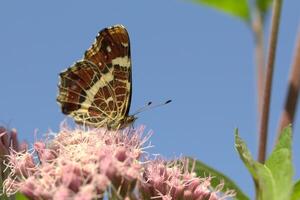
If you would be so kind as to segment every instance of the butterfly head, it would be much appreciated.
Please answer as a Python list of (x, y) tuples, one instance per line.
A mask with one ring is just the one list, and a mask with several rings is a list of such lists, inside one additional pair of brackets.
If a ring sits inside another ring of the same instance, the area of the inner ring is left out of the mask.
[(137, 118), (135, 115), (128, 115), (130, 116), (126, 116), (119, 121), (115, 121), (109, 124), (108, 123), (108, 128), (114, 130), (122, 129), (128, 127), (132, 125)]

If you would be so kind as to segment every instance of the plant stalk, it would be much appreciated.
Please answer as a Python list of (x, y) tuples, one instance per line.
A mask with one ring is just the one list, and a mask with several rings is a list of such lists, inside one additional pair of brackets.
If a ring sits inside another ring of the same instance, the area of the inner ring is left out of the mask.
[(293, 63), (292, 64), (290, 73), (289, 77), (289, 81), (288, 92), (286, 98), (284, 111), (282, 113), (279, 128), (278, 130), (277, 141), (283, 129), (284, 128), (290, 124), (292, 124), (294, 120), (294, 117), (296, 112), (298, 96), (299, 96), (300, 84), (300, 28), (299, 26), (298, 33)]
[(264, 163), (266, 155), (267, 140), (269, 115), (270, 105), (271, 94), (273, 74), (274, 68), (275, 59), (276, 55), (275, 54), (276, 52), (278, 33), (280, 21), (280, 17), (282, 4), (282, 0), (274, 0), (273, 2), (271, 30), (270, 34), (269, 47), (269, 51), (267, 60), (265, 84), (264, 87), (264, 91), (262, 109), (261, 121), (260, 126), (259, 145), (258, 154), (258, 161), (262, 163)]
[(256, 64), (257, 84), (257, 114), (258, 112), (257, 117), (258, 115), (257, 121), (260, 122), (261, 112), (262, 114), (263, 91), (265, 72), (265, 64), (264, 45), (264, 41), (263, 22), (263, 18), (260, 12), (257, 7), (255, 14), (255, 18), (252, 25), (252, 29), (254, 34), (255, 44), (255, 60)]

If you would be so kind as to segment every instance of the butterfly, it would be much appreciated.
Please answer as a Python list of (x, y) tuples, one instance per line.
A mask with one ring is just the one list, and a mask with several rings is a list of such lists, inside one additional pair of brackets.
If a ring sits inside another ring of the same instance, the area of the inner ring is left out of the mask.
[(72, 117), (76, 123), (88, 125), (95, 127), (105, 127), (116, 130), (127, 126), (133, 123), (136, 117), (129, 115), (132, 92), (132, 74), (130, 52), (130, 42), (128, 33), (126, 29), (123, 25), (114, 25), (100, 31), (91, 47), (85, 53), (83, 59), (78, 61), (59, 75), (60, 79), (58, 87), (59, 91), (57, 101), (61, 106), (62, 113)]

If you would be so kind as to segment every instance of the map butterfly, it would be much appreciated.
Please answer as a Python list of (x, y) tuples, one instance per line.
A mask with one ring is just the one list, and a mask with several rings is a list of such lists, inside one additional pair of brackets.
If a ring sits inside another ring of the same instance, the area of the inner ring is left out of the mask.
[(131, 60), (130, 55), (130, 44), (128, 32), (123, 25), (116, 25), (104, 29), (100, 31), (91, 47), (85, 53), (83, 59), (78, 61), (71, 67), (60, 73), (59, 92), (57, 100), (61, 106), (62, 112), (67, 115), (73, 117), (76, 123), (90, 125), (96, 127), (106, 127), (110, 129), (118, 129), (123, 128), (134, 122), (135, 117), (129, 115), (130, 104), (131, 100), (132, 90)]

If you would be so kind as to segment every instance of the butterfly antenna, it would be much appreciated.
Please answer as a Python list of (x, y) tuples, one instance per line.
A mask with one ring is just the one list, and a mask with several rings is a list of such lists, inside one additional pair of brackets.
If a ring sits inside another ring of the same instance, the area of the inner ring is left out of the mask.
[(162, 106), (163, 106), (170, 103), (171, 101), (172, 103), (172, 100), (168, 100), (162, 103), (154, 104), (153, 105), (151, 101), (150, 101), (145, 105), (136, 111), (133, 115), (136, 115), (147, 110), (155, 108)]

